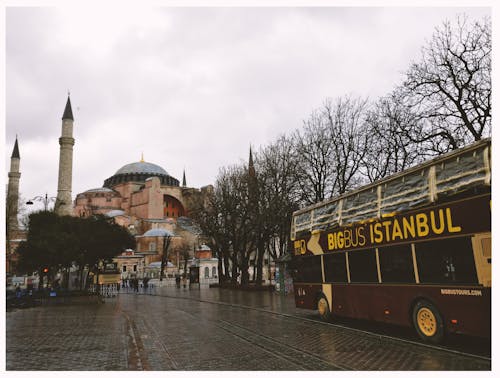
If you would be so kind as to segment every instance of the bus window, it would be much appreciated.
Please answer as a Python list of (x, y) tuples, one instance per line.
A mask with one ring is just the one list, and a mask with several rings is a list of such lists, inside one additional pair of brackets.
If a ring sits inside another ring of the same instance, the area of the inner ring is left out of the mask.
[(351, 282), (357, 282), (361, 283), (372, 282), (378, 282), (378, 276), (377, 271), (375, 249), (369, 249), (371, 250), (354, 251), (348, 252), (349, 265)]
[(391, 283), (415, 283), (415, 276), (413, 266), (413, 262), (411, 249), (411, 245), (407, 244), (408, 245), (401, 245), (379, 248), (379, 258), (382, 282)]
[(327, 254), (323, 255), (323, 259), (325, 272), (325, 282), (347, 283), (347, 277), (346, 262), (345, 253), (334, 253), (332, 254)]
[(419, 243), (415, 244), (417, 264), (421, 283), (477, 284), (477, 276), (470, 237), (461, 237), (459, 238), (448, 239)]
[(321, 256), (313, 256), (301, 257), (303, 256), (293, 259), (291, 266), (294, 273), (293, 278), (295, 282), (310, 283), (322, 283), (321, 258)]

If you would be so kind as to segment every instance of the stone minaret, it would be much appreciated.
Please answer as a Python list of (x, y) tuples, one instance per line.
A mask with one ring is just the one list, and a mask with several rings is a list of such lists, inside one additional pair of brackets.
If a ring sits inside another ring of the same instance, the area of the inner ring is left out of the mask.
[(19, 183), (21, 174), (19, 168), (20, 170), (20, 156), (19, 152), (17, 136), (16, 137), (14, 148), (12, 153), (11, 158), (10, 170), (8, 174), (9, 179), (8, 183), (7, 202), (7, 208), (8, 226), (10, 231), (17, 230), (19, 229), (18, 219), (17, 217), (18, 213), (19, 191)]
[(72, 198), (71, 189), (72, 191), (72, 169), (73, 147), (75, 141), (73, 137), (73, 116), (69, 94), (62, 119), (62, 134), (59, 139), (60, 149), (59, 165), (58, 188), (55, 210), (58, 215), (72, 215), (73, 211)]
[(183, 174), (182, 187), (186, 187), (186, 181), (185, 170), (183, 170)]

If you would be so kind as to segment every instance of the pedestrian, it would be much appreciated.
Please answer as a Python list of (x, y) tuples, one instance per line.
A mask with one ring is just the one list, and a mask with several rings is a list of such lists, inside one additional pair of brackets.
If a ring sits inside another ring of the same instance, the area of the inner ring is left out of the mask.
[(183, 287), (186, 288), (187, 280), (186, 276), (187, 275), (183, 274), (182, 281)]
[(180, 285), (181, 279), (180, 275), (177, 274), (175, 277), (176, 287), (179, 288), (180, 288)]

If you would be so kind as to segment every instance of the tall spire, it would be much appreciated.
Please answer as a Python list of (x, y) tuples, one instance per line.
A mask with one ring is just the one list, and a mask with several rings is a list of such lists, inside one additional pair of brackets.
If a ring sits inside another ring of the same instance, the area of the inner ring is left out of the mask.
[[(18, 217), (19, 187), (20, 175), (21, 177), (20, 168), (20, 157), (17, 136), (16, 134), (16, 138), (11, 159), (10, 166), (10, 170), (8, 174), (9, 179), (8, 183), (7, 192), (7, 208), (6, 210), (8, 222), (7, 225), (8, 229), (7, 232), (19, 229)], [(8, 235), (9, 238), (13, 235)]]
[(17, 134), (16, 137), (15, 143), (11, 157), (11, 158), (15, 158), (20, 159), (20, 157), (18, 145)]
[(183, 171), (183, 176), (182, 187), (186, 187), (186, 183), (185, 168)]
[(63, 116), (62, 115), (62, 120), (68, 119), (69, 120), (74, 120), (72, 112), (72, 109), (70, 100), (69, 93), (68, 94), (67, 102), (66, 104)]
[(58, 187), (57, 197), (54, 210), (58, 215), (72, 215), (73, 211), (72, 196), (72, 179), (73, 145), (75, 144), (75, 140), (73, 137), (73, 125), (74, 121), (71, 106), (69, 93), (64, 113), (62, 119), (62, 130), (59, 140), (60, 147), (59, 162)]
[(249, 157), (248, 170), (248, 174), (251, 176), (255, 177), (255, 171), (253, 159), (251, 145), (250, 148)]

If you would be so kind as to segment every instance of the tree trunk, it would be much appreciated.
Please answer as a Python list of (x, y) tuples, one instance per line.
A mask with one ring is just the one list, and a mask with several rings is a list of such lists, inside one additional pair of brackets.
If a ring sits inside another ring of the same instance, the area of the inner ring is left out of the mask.
[(39, 279), (38, 290), (42, 290), (43, 288), (43, 281), (44, 277), (43, 273), (43, 269), (41, 269), (38, 271)]
[(257, 252), (257, 257), (256, 268), (257, 272), (256, 279), (256, 284), (257, 286), (261, 286), (262, 282), (263, 270), (263, 262), (265, 249), (265, 245), (262, 239), (263, 238), (261, 238), (258, 243)]
[(218, 280), (219, 284), (223, 284), (225, 275), (224, 277), (222, 266), (223, 268), (223, 258), (222, 253), (218, 253)]
[(241, 262), (240, 266), (241, 272), (241, 277), (240, 284), (243, 286), (248, 285), (249, 281), (249, 274), (248, 270), (249, 266), (248, 263), (248, 259), (243, 252), (242, 254), (241, 252)]
[(234, 260), (232, 262), (232, 271), (231, 282), (234, 284), (238, 283), (237, 282), (238, 268), (238, 266)]

